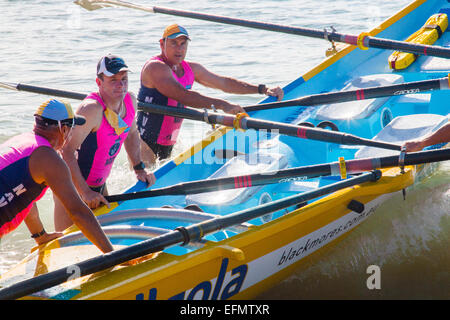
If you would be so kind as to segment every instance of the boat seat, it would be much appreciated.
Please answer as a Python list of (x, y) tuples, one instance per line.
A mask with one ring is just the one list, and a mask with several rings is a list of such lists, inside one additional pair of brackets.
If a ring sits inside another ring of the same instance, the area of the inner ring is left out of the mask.
[[(335, 103), (324, 105), (319, 108), (314, 116), (316, 120), (331, 120), (360, 119), (365, 118), (371, 115), (383, 105), (390, 97), (383, 97), (379, 98), (355, 101), (349, 101), (341, 103)], [(403, 82), (403, 76), (396, 74), (375, 74), (359, 77), (354, 79), (343, 88), (342, 91), (354, 90), (372, 87), (384, 86), (396, 84)]]
[[(287, 161), (286, 156), (278, 153), (270, 153), (258, 152), (248, 155), (239, 155), (232, 158), (228, 161), (219, 169), (211, 175), (208, 179), (223, 177), (247, 175), (271, 171), (275, 171), (287, 167)], [(186, 204), (196, 204), (200, 206), (207, 206), (234, 205), (242, 203), (246, 201), (262, 188), (264, 186), (257, 186), (253, 187), (247, 187), (196, 194), (186, 196)]]
[[(436, 130), (448, 121), (448, 117), (435, 114), (413, 114), (415, 115), (400, 116), (395, 118), (372, 139), (374, 140), (388, 142), (401, 145), (406, 141), (419, 138), (428, 134)], [(355, 158), (363, 158), (387, 156), (399, 154), (399, 151), (389, 150), (371, 147), (363, 147), (355, 153)]]
[[(448, 71), (450, 68), (450, 63), (449, 59), (437, 57), (427, 57), (425, 61), (421, 64), (420, 70), (423, 71)], [(448, 43), (447, 46), (445, 47), (448, 47)]]

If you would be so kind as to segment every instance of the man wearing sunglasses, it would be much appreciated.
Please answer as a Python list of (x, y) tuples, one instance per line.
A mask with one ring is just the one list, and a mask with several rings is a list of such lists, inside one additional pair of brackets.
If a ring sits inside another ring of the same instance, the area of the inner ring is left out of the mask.
[(36, 203), (45, 193), (49, 187), (54, 194), (66, 208), (70, 219), (76, 224), (86, 237), (104, 253), (112, 251), (112, 246), (89, 207), (82, 201), (72, 181), (70, 172), (66, 164), (57, 153), (66, 143), (69, 138), (73, 127), (82, 125), (87, 121), (81, 117), (75, 117), (70, 104), (59, 100), (52, 99), (42, 104), (37, 110), (35, 116), (35, 124), (32, 132), (22, 134), (12, 138), (0, 145), (0, 238), (13, 230), (24, 221), (37, 244), (42, 244), (63, 235), (57, 232), (51, 233), (46, 232), (40, 219)]
[[(110, 206), (104, 195), (108, 194), (106, 186), (106, 181), (111, 171), (113, 164), (123, 145), (136, 175), (137, 179), (145, 183), (149, 186), (155, 182), (154, 174), (147, 172), (141, 160), (140, 145), (140, 139), (135, 120), (137, 104), (135, 96), (128, 92), (128, 68), (123, 59), (115, 55), (109, 54), (100, 59), (97, 65), (97, 75), (96, 82), (99, 90), (90, 94), (83, 101), (77, 110), (77, 114), (86, 118), (86, 125), (74, 128), (71, 139), (62, 149), (62, 154), (71, 171), (74, 182), (81, 197), (90, 208), (98, 208), (102, 203)], [(55, 197), (55, 227), (57, 231), (62, 231), (71, 225), (71, 221), (62, 203)]]

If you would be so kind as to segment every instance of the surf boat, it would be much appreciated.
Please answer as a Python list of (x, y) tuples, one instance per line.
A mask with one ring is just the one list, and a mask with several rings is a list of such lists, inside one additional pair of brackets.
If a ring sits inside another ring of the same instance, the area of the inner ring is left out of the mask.
[[(164, 164), (155, 171), (157, 182), (149, 188), (139, 182), (118, 196), (110, 209), (100, 208), (95, 212), (116, 250), (103, 256), (74, 226), (67, 229), (64, 236), (37, 248), (19, 264), (0, 276), (0, 297), (5, 299), (132, 299), (143, 300), (166, 299), (249, 299), (266, 290), (289, 275), (302, 264), (335, 244), (366, 220), (375, 215), (380, 204), (414, 184), (434, 168), (435, 164), (414, 163), (413, 156), (445, 151), (444, 145), (436, 145), (422, 152), (405, 154), (399, 147), (404, 141), (422, 136), (437, 130), (449, 120), (448, 93), (444, 90), (421, 90), (408, 87), (383, 97), (368, 97), (371, 88), (388, 87), (416, 81), (438, 81), (440, 89), (448, 88), (450, 60), (421, 54), (409, 67), (399, 70), (390, 69), (388, 60), (393, 51), (345, 45), (313, 69), (284, 87), (286, 101), (320, 93), (357, 92), (358, 98), (315, 105), (300, 104), (272, 109), (255, 110), (235, 118), (229, 126), (219, 126), (203, 140)], [(402, 41), (421, 28), (430, 16), (450, 14), (450, 2), (419, 0), (412, 3), (371, 31), (367, 35)], [(255, 130), (247, 129), (253, 118), (285, 124), (291, 131), (268, 126)], [(311, 140), (310, 128), (315, 133), (338, 134), (340, 141)], [(349, 135), (354, 135), (380, 144), (339, 143)], [(434, 46), (449, 47), (450, 33), (442, 31)], [(207, 122), (224, 116), (205, 112), (201, 114)], [(271, 97), (259, 104), (272, 104)], [(383, 144), (397, 147), (380, 149)], [(295, 174), (288, 170), (300, 170)]]

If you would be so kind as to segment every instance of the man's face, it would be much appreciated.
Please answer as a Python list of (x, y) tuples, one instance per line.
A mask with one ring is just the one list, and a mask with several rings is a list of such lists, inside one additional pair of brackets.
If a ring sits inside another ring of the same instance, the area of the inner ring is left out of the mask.
[(128, 91), (128, 71), (122, 71), (110, 77), (103, 74), (103, 80), (97, 77), (97, 83), (100, 89), (110, 97), (119, 99), (123, 99)]
[(185, 58), (187, 52), (188, 44), (188, 37), (183, 36), (173, 39), (166, 38), (160, 41), (161, 49), (165, 55), (169, 63), (176, 65), (180, 64)]

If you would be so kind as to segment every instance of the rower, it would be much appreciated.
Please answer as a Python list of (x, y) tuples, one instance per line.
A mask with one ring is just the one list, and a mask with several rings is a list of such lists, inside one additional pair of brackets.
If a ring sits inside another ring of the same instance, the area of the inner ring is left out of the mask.
[(75, 116), (69, 103), (53, 99), (42, 104), (36, 111), (34, 128), (32, 132), (22, 134), (12, 138), (0, 145), (0, 238), (18, 227), (24, 220), (37, 244), (41, 245), (62, 235), (58, 232), (50, 233), (46, 232), (40, 219), (36, 202), (43, 197), (49, 187), (67, 210), (70, 221), (76, 224), (86, 237), (98, 247), (104, 253), (112, 251), (113, 247), (100, 226), (92, 212), (83, 202), (78, 194), (72, 181), (70, 172), (66, 164), (57, 153), (66, 143), (70, 137), (73, 127), (85, 124), (86, 118)]
[[(129, 161), (134, 170), (137, 179), (145, 183), (149, 186), (156, 182), (153, 173), (147, 172), (140, 156), (140, 140), (136, 125), (135, 115), (137, 103), (134, 95), (128, 91), (128, 67), (122, 58), (112, 54), (108, 54), (100, 59), (97, 65), (97, 75), (96, 82), (98, 86), (98, 92), (94, 92), (88, 95), (78, 108), (77, 113), (86, 118), (86, 125), (74, 128), (72, 137), (62, 149), (62, 154), (70, 169), (76, 186), (81, 197), (90, 208), (96, 208), (103, 204), (109, 205), (108, 201), (103, 197), (107, 194), (106, 181), (111, 172), (113, 164), (123, 144), (127, 153)], [(71, 221), (68, 217), (65, 208), (55, 196), (55, 227), (58, 231), (62, 231), (71, 225)]]
[[(193, 83), (197, 82), (205, 86), (221, 90), (228, 93), (241, 94), (262, 94), (276, 97), (281, 100), (284, 94), (280, 87), (269, 88), (264, 85), (253, 85), (242, 81), (212, 73), (199, 63), (184, 61), (186, 54), (190, 37), (186, 29), (176, 23), (165, 28), (162, 38), (159, 40), (161, 51), (160, 55), (152, 57), (144, 64), (141, 74), (141, 86), (138, 96), (140, 102), (171, 106), (181, 108), (185, 105), (197, 108), (218, 109), (230, 114), (244, 113), (244, 109), (239, 105), (228, 102), (224, 100), (208, 97), (192, 90)], [(156, 158), (164, 159), (169, 157), (176, 142), (183, 120), (179, 118), (138, 111), (137, 123), (142, 141), (141, 146), (143, 160), (149, 163), (154, 163)]]

